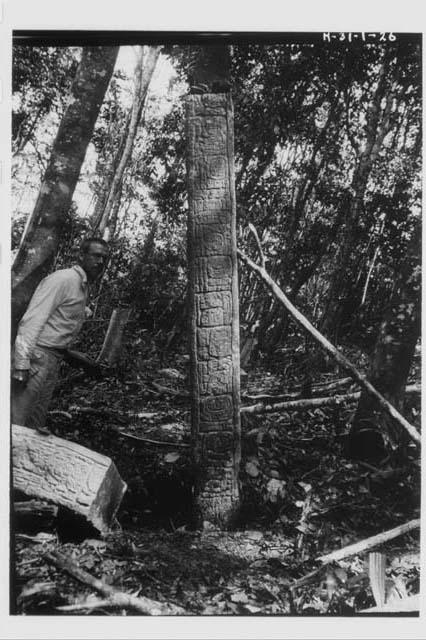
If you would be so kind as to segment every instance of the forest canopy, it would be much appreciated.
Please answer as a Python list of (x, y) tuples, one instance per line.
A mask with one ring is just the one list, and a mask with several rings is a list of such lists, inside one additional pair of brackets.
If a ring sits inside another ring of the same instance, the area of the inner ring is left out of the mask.
[[(419, 44), (405, 42), (334, 48), (319, 44), (236, 45), (232, 47), (232, 94), (234, 99), (238, 241), (242, 247), (251, 244), (246, 232), (249, 221), (257, 227), (270, 272), (276, 281), (330, 337), (352, 341), (368, 352), (375, 343), (384, 305), (393, 291), (411, 237), (418, 232), (420, 219), (421, 151), (420, 61)], [(142, 322), (152, 329), (161, 314), (163, 344), (184, 311), (179, 308), (185, 289), (185, 255), (186, 211), (184, 114), (182, 100), (188, 89), (188, 71), (197, 52), (197, 46), (167, 46), (159, 53), (118, 189), (109, 195), (114, 255), (99, 303), (109, 306), (111, 298), (129, 296), (139, 301)], [(13, 249), (17, 248), (27, 218), (32, 210), (81, 52), (80, 47), (32, 47), (17, 45), (13, 54)], [(123, 47), (100, 112), (66, 219), (55, 264), (61, 264), (75, 240), (99, 226), (102, 206), (126, 137), (135, 93), (136, 47)], [(242, 271), (240, 285), (242, 330), (256, 339), (258, 355), (271, 355), (285, 345), (288, 321), (251, 275)], [(135, 259), (146, 251), (152, 251), (152, 259), (141, 267), (144, 272), (135, 277)]]

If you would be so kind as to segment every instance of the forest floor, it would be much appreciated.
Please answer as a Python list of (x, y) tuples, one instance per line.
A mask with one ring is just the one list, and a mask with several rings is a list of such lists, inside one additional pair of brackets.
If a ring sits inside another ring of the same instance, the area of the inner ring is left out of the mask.
[[(319, 556), (420, 517), (420, 464), (414, 448), (401, 465), (389, 460), (378, 467), (345, 458), (344, 441), (355, 402), (307, 410), (244, 416), (242, 421), (241, 516), (235, 531), (222, 532), (207, 524), (203, 531), (192, 531), (190, 509), (193, 476), (189, 451), (189, 402), (185, 391), (186, 359), (178, 357), (164, 368), (155, 359), (145, 360), (137, 375), (133, 366), (101, 380), (64, 383), (53, 404), (48, 423), (53, 433), (111, 457), (128, 486), (113, 532), (102, 537), (65, 519), (49, 531), (16, 531), (13, 548), (14, 567), (12, 609), (22, 615), (133, 615), (132, 607), (114, 606), (99, 599), (94, 588), (77, 581), (45, 559), (53, 551), (59, 551), (85, 571), (125, 593), (181, 606), (188, 615), (354, 615), (375, 605), (368, 573), (368, 552), (323, 565)], [(419, 533), (417, 529), (379, 547), (386, 556), (386, 587), (388, 598), (402, 598), (419, 592)], [(272, 369), (258, 368), (249, 371), (243, 387), (243, 405), (253, 404), (246, 395), (282, 393), (290, 388), (279, 366)], [(409, 408), (413, 422), (419, 423), (419, 398)], [(327, 383), (339, 376), (334, 372), (322, 373), (315, 382)], [(418, 382), (416, 371), (410, 382)]]

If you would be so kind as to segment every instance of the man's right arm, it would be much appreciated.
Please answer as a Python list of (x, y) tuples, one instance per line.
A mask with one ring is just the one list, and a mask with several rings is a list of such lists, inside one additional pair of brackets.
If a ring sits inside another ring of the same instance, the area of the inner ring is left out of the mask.
[(28, 378), (30, 365), (30, 361), (37, 339), (50, 315), (62, 300), (64, 291), (64, 280), (61, 272), (55, 272), (41, 281), (34, 294), (31, 300), (27, 310), (21, 321), (19, 326), (14, 348), (14, 366), (12, 374), (13, 378), (20, 382), (25, 382)]

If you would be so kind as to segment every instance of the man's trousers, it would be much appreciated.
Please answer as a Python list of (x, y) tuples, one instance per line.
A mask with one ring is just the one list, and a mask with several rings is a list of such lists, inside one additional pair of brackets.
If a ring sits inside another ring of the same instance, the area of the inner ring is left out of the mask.
[(52, 349), (36, 347), (30, 360), (30, 375), (27, 384), (22, 384), (13, 380), (11, 388), (11, 415), (12, 423), (36, 429), (44, 427), (48, 409), (55, 386), (59, 378), (59, 370), (63, 355)]

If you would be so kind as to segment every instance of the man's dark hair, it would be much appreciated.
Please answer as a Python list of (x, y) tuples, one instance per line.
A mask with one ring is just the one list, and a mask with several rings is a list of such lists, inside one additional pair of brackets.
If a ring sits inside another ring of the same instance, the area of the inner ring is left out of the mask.
[(88, 237), (83, 240), (80, 246), (80, 252), (83, 253), (87, 253), (89, 250), (91, 245), (95, 243), (100, 244), (106, 249), (108, 249), (108, 244), (105, 240), (100, 237)]

